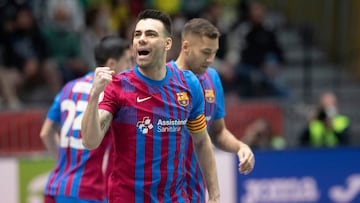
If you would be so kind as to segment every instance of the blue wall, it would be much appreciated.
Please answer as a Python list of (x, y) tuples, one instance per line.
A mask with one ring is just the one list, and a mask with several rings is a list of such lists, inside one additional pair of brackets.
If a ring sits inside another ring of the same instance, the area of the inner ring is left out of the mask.
[(252, 173), (246, 176), (237, 173), (237, 196), (236, 198), (238, 203), (250, 203), (271, 202), (278, 203), (282, 202), (286, 203), (315, 202), (323, 203), (334, 202), (360, 202), (360, 148), (337, 148), (335, 149), (307, 149), (279, 151), (255, 151), (256, 164)]

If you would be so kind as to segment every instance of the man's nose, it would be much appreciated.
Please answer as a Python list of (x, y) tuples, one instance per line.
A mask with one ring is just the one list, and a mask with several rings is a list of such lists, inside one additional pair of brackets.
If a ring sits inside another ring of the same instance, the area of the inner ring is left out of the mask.
[(142, 44), (146, 43), (146, 37), (143, 33), (139, 38), (139, 43), (143, 43)]

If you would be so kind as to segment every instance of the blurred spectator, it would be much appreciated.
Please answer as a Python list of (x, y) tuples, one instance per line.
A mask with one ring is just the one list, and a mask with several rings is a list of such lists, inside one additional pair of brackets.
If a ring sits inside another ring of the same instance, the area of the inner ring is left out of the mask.
[(62, 84), (76, 78), (81, 76), (88, 72), (89, 68), (81, 58), (81, 40), (79, 32), (74, 31), (74, 25), (72, 21), (73, 16), (67, 8), (65, 2), (59, 1), (56, 5), (55, 2), (52, 8), (51, 6), (53, 12), (51, 18), (51, 23), (42, 25), (42, 29), (49, 49), (49, 56), (53, 61), (53, 69), (56, 69), (59, 73), (58, 78), (63, 79)]
[(272, 96), (284, 98), (288, 96), (287, 90), (280, 80), (279, 76), (284, 60), (282, 50), (278, 43), (275, 32), (266, 25), (264, 20), (266, 13), (265, 7), (259, 1), (249, 1), (249, 5), (240, 8), (244, 9), (248, 8), (248, 10), (242, 10), (242, 12), (248, 14), (245, 19), (239, 19), (242, 21), (233, 28), (230, 35), (228, 38), (228, 54), (226, 58), (228, 62), (234, 65), (236, 77), (235, 79), (240, 96), (247, 97), (263, 97)]
[[(5, 101), (8, 106), (12, 105), (11, 108), (18, 108), (20, 105), (20, 101), (15, 90), (10, 87), (15, 86), (8, 82), (12, 81), (16, 74), (12, 69), (6, 68), (5, 63), (7, 63), (6, 58), (7, 58), (6, 43), (14, 31), (14, 23), (15, 25), (14, 19), (16, 15), (17, 9), (20, 5), (13, 1), (5, 1), (0, 4), (0, 108)], [(10, 88), (8, 88), (9, 84)]]
[(227, 47), (226, 41), (227, 33), (227, 28), (225, 28), (223, 24), (227, 24), (222, 21), (223, 11), (223, 5), (215, 1), (213, 1), (209, 3), (204, 11), (201, 15), (201, 17), (206, 19), (208, 20), (220, 30), (221, 34), (219, 40), (219, 49), (218, 49), (216, 57), (222, 59), (224, 59), (225, 54)]
[(234, 88), (235, 84), (233, 81), (234, 79), (234, 74), (233, 67), (225, 58), (228, 47), (227, 43), (228, 35), (228, 29), (226, 26), (226, 24), (222, 18), (224, 14), (223, 10), (224, 8), (222, 4), (216, 1), (211, 1), (207, 6), (204, 11), (200, 16), (208, 20), (212, 23), (220, 30), (221, 34), (219, 38), (219, 48), (217, 51), (216, 57), (214, 61), (214, 66), (218, 72), (222, 82), (223, 88), (225, 93), (229, 92), (229, 90)]
[(242, 139), (244, 142), (248, 144), (251, 148), (256, 149), (273, 149), (280, 150), (285, 148), (286, 147), (286, 143), (284, 138), (280, 135), (275, 135), (273, 132), (272, 127), (270, 122), (265, 119), (260, 119), (256, 120), (252, 123), (246, 128), (244, 136)]
[[(4, 28), (8, 30), (4, 33), (4, 46), (5, 50), (4, 65), (7, 68), (2, 70), (2, 88), (4, 95), (9, 107), (12, 109), (18, 109), (21, 105), (20, 99), (18, 98), (17, 91), (21, 90), (28, 93), (43, 84), (44, 80), (43, 76), (44, 70), (47, 63), (47, 47), (44, 39), (32, 14), (31, 10), (27, 7), (20, 7), (17, 11), (12, 27), (13, 28)], [(50, 89), (53, 88), (54, 83), (52, 80), (49, 84)]]
[(1, 1), (0, 6), (0, 23), (3, 24), (4, 24), (4, 22), (15, 17), (17, 10), (18, 6), (19, 7), (24, 5), (16, 1)]
[(187, 19), (196, 18), (196, 17), (200, 17), (201, 12), (205, 9), (208, 4), (209, 4), (210, 0), (182, 0), (182, 5), (181, 3), (183, 13), (186, 15)]
[[(61, 23), (65, 24), (66, 28), (70, 31), (79, 32), (84, 29), (85, 25), (85, 14), (84, 9), (81, 4), (79, 0), (46, 0), (46, 11), (42, 13), (47, 14), (44, 18), (44, 24), (50, 24), (54, 23), (58, 25)], [(61, 12), (59, 11), (62, 10), (66, 11), (66, 16), (67, 20), (65, 21), (59, 21), (59, 16), (53, 14)]]
[(144, 2), (140, 0), (131, 0), (133, 1), (125, 0), (109, 0), (103, 2), (103, 6), (109, 8), (110, 16), (110, 20), (109, 24), (110, 28), (110, 31), (114, 33), (119, 33), (122, 38), (126, 35), (123, 35), (126, 31), (128, 28), (129, 30), (128, 25), (131, 24), (132, 19), (134, 19), (137, 15), (140, 10), (142, 10)]
[(81, 36), (81, 55), (87, 66), (94, 70), (96, 66), (94, 54), (94, 49), (96, 45), (100, 40), (104, 36), (109, 34), (109, 15), (108, 11), (106, 7), (98, 7), (89, 9), (86, 13), (86, 27)]
[(179, 13), (181, 11), (182, 1), (183, 0), (162, 1), (164, 0), (146, 0), (146, 6), (149, 8), (153, 8), (167, 13), (171, 16), (172, 16)]
[(301, 146), (322, 147), (333, 147), (348, 144), (350, 133), (350, 120), (347, 116), (340, 114), (337, 103), (337, 99), (335, 94), (331, 92), (326, 92), (320, 96), (320, 101), (315, 113), (311, 117), (307, 125), (302, 133), (300, 139)]
[(176, 59), (180, 52), (182, 44), (181, 37), (181, 33), (186, 21), (186, 17), (181, 13), (177, 13), (172, 16), (173, 27), (172, 40), (172, 45), (171, 49), (167, 52), (167, 61), (174, 60)]

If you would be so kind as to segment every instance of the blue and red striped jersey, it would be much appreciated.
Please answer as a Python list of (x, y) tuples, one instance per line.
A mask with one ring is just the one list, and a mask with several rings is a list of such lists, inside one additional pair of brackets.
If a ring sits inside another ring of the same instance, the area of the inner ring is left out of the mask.
[(87, 105), (89, 94), (93, 81), (94, 73), (92, 72), (82, 77), (69, 82), (65, 85), (55, 98), (53, 103), (48, 112), (47, 118), (59, 124), (61, 128), (60, 137), (60, 146), (56, 164), (49, 177), (45, 189), (45, 194), (53, 196), (64, 196), (73, 197), (86, 200), (91, 200), (104, 201), (106, 198), (106, 179), (105, 179), (103, 161), (104, 155), (111, 145), (110, 142), (110, 136), (106, 136), (100, 146), (95, 150), (87, 150), (82, 144), (82, 138), (80, 130), (82, 117)]
[[(219, 76), (217, 72), (213, 67), (208, 67), (206, 73), (197, 76), (201, 84), (205, 101), (205, 114), (208, 128), (214, 120), (220, 119), (225, 117), (224, 102), (224, 96), (222, 84)], [(188, 135), (189, 142), (187, 142), (186, 148), (187, 152), (186, 165), (186, 176), (185, 187), (191, 202), (197, 203), (201, 203), (205, 202), (205, 184), (197, 161), (195, 155), (192, 143), (192, 139), (190, 135)], [(168, 64), (173, 67), (177, 67), (174, 61), (170, 61)]]
[(184, 170), (185, 151), (187, 129), (193, 132), (204, 130), (206, 126), (204, 114), (204, 101), (200, 84), (195, 75), (189, 71), (181, 71), (175, 68), (167, 66), (165, 78), (160, 81), (155, 81), (143, 76), (140, 72), (138, 66), (114, 76), (112, 82), (107, 85), (102, 102), (99, 103), (99, 108), (110, 112), (114, 117), (107, 135), (111, 134), (114, 141), (113, 168), (110, 178), (110, 189), (109, 202), (189, 202), (183, 183), (185, 177)]

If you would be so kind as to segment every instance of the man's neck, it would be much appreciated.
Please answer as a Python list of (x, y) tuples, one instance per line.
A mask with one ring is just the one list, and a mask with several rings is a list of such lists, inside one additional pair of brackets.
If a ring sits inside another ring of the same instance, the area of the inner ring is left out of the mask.
[(166, 76), (166, 66), (165, 64), (161, 67), (154, 68), (144, 67), (140, 67), (139, 65), (139, 70), (141, 74), (142, 74), (146, 77), (152, 80), (154, 80), (158, 81), (163, 80)]
[(184, 61), (186, 60), (183, 60), (183, 57), (181, 53), (177, 59), (176, 59), (175, 63), (178, 68), (182, 70), (188, 70), (188, 68), (186, 66)]

